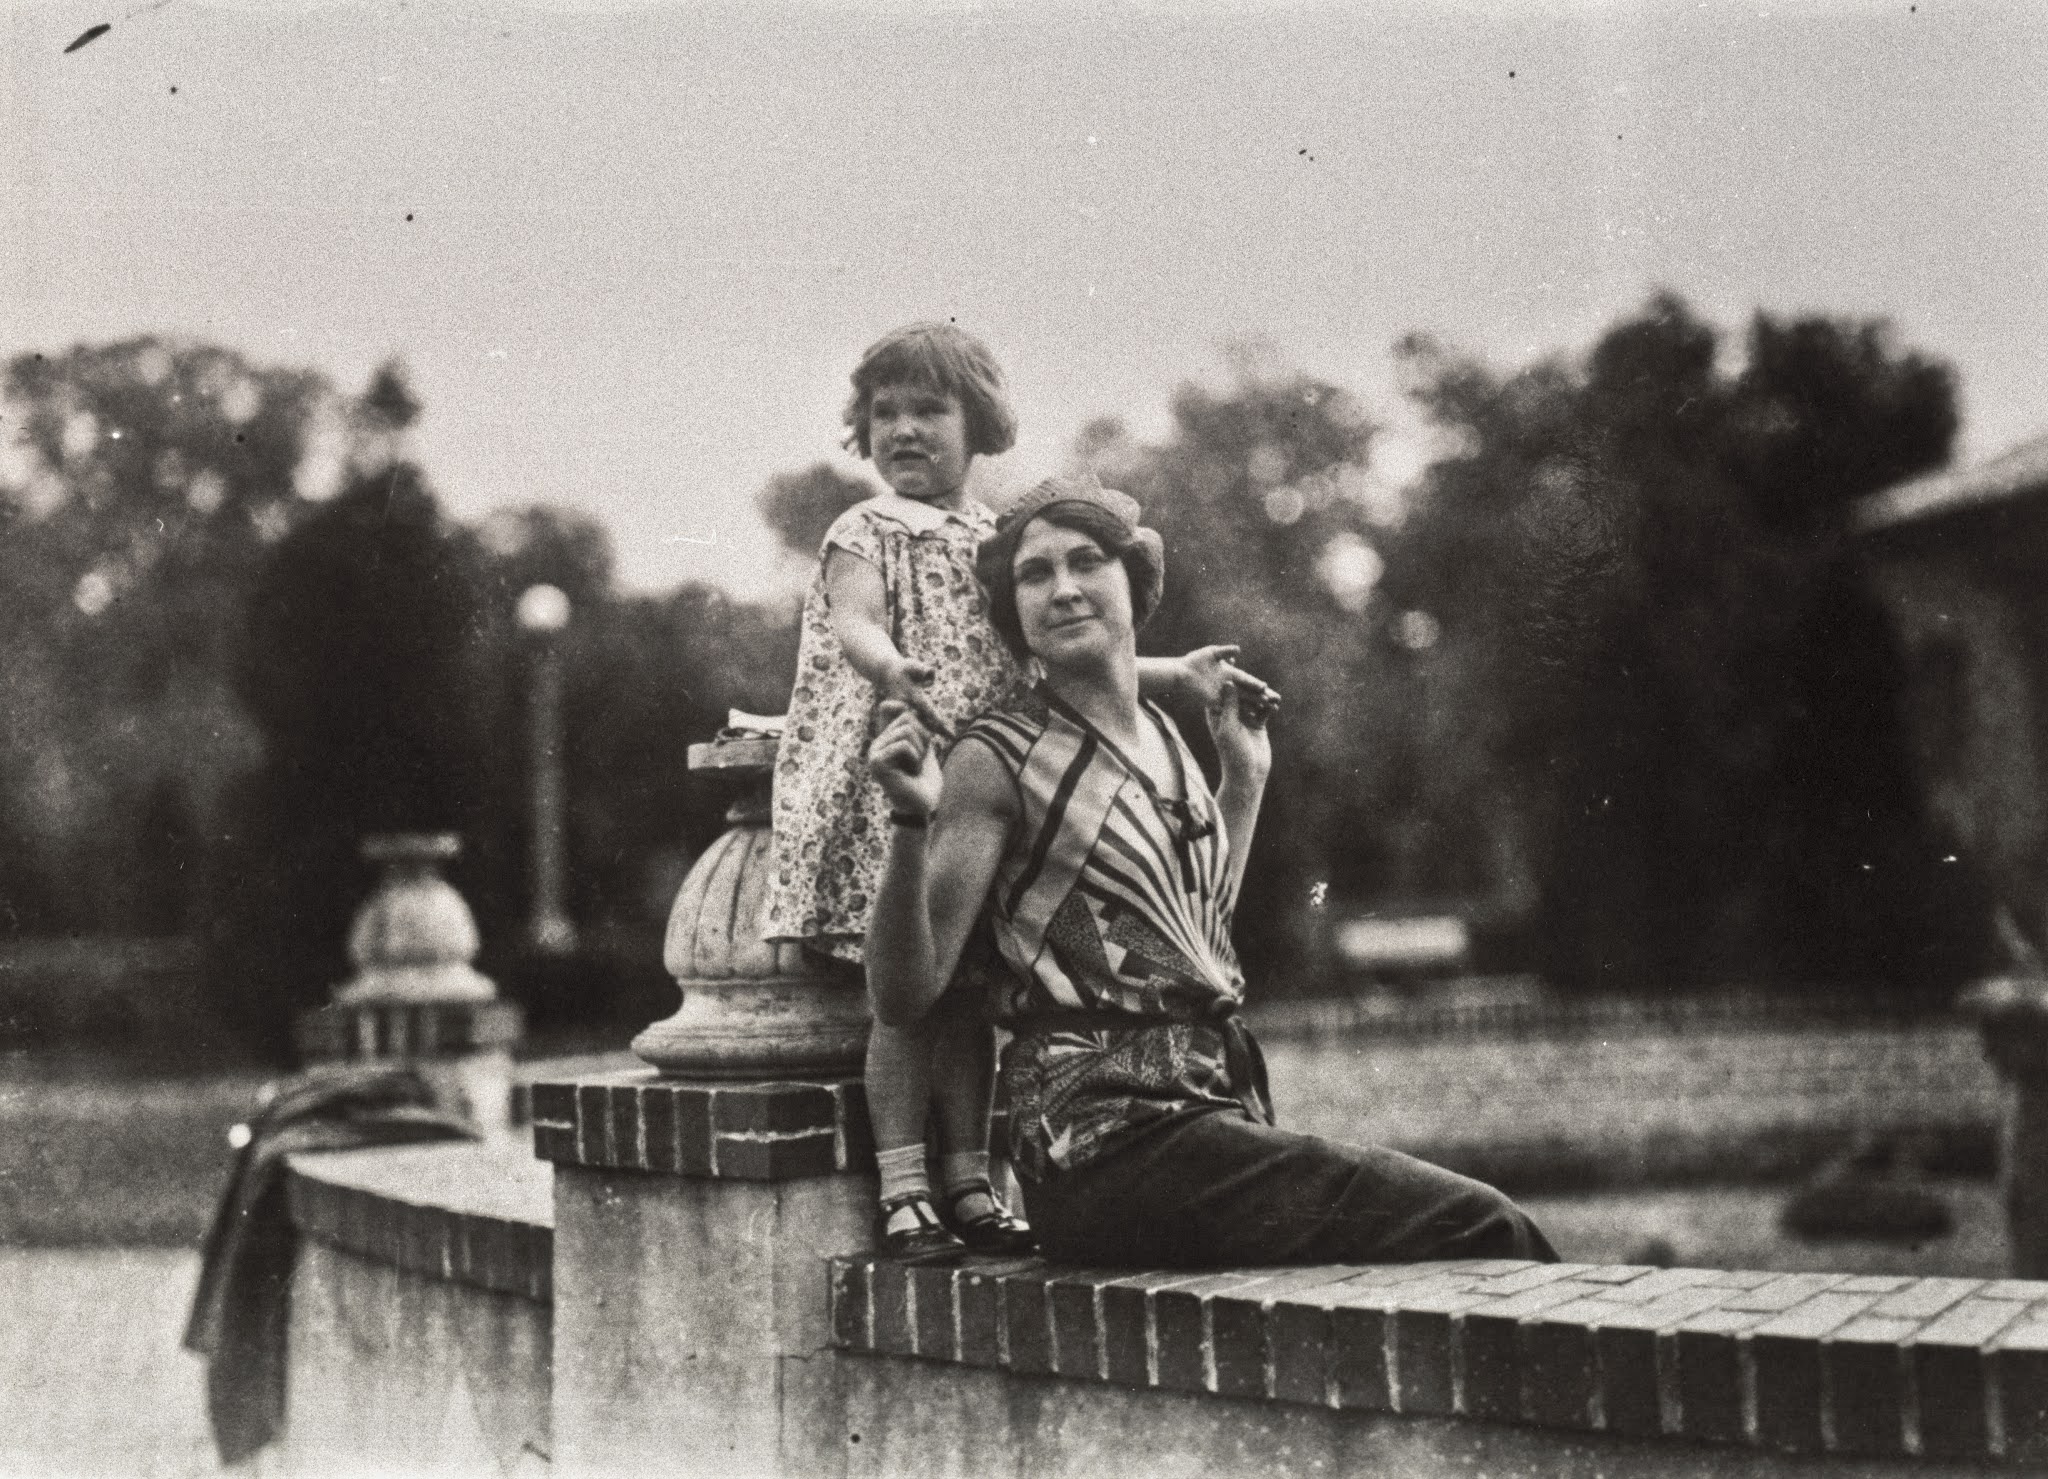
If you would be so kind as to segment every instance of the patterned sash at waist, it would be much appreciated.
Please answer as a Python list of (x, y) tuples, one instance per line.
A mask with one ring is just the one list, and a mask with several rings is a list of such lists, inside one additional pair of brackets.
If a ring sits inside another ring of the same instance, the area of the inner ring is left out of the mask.
[(1237, 1012), (1237, 1002), (1220, 998), (1205, 1004), (1168, 1003), (1160, 1010), (1143, 1015), (1111, 1010), (1066, 1009), (1034, 1012), (1007, 1025), (1020, 1038), (1061, 1031), (1122, 1032), (1158, 1030), (1177, 1024), (1190, 1024), (1214, 1030), (1223, 1043), (1225, 1066), (1232, 1092), (1251, 1119), (1271, 1125), (1274, 1121), (1266, 1064), (1258, 1042)]

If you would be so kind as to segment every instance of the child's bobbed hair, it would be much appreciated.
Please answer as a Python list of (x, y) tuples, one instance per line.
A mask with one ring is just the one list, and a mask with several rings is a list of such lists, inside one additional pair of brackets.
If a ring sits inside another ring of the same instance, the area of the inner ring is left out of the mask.
[(984, 343), (950, 323), (918, 322), (895, 329), (867, 349), (850, 377), (854, 391), (842, 415), (848, 430), (846, 445), (864, 459), (870, 456), (869, 417), (873, 393), (887, 385), (910, 384), (927, 386), (950, 393), (960, 401), (967, 424), (967, 451), (973, 455), (994, 455), (1008, 450), (1015, 443), (1016, 419), (1001, 369)]

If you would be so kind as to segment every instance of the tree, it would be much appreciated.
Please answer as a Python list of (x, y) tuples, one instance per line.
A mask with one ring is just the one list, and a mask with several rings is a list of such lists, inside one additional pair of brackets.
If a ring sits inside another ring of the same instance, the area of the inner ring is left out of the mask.
[(687, 745), (708, 740), (724, 726), (730, 708), (778, 714), (787, 706), (796, 653), (797, 629), (792, 609), (734, 601), (717, 588), (687, 584), (669, 595), (620, 598), (575, 637), (568, 699), (570, 784), (583, 911), (624, 921), (665, 919), (668, 903), (661, 883), (679, 881), (677, 863), (710, 843), (724, 828), (724, 812), (733, 799), (718, 786), (691, 779), (685, 759)]
[[(669, 900), (649, 895), (654, 880), (671, 873), (674, 856), (700, 849), (722, 830), (727, 798), (688, 779), (684, 748), (717, 732), (731, 707), (776, 713), (786, 705), (797, 640), (794, 613), (784, 604), (735, 603), (716, 588), (688, 584), (666, 595), (623, 595), (613, 587), (611, 542), (601, 526), (577, 513), (537, 507), (492, 515), (479, 533), (494, 629), (511, 634), (509, 617), (520, 594), (537, 581), (553, 584), (570, 596), (572, 619), (557, 639), (563, 648), (565, 745), (576, 915), (633, 927), (663, 919)], [(506, 766), (491, 814), (505, 831), (508, 856), (521, 857), (529, 802), (523, 765)], [(527, 687), (515, 680), (500, 733), (520, 732)], [(507, 672), (518, 672), (526, 655), (509, 647), (490, 658)]]
[[(1075, 448), (1076, 461), (1138, 498), (1167, 545), (1165, 597), (1141, 641), (1148, 652), (1177, 653), (1213, 641), (1241, 643), (1245, 662), (1283, 692), (1286, 709), (1274, 732), (1276, 763), (1238, 917), (1243, 947), (1281, 991), (1298, 980), (1319, 945), (1308, 903), (1315, 884), (1327, 884), (1344, 848), (1362, 716), (1371, 703), (1361, 666), (1360, 628), (1351, 611), (1364, 595), (1349, 564), (1370, 556), (1372, 532), (1357, 496), (1375, 429), (1356, 401), (1334, 385), (1237, 350), (1229, 385), (1218, 391), (1187, 383), (1173, 395), (1171, 435), (1159, 445), (1139, 445), (1111, 421), (1086, 428)], [(1201, 716), (1183, 715), (1183, 727), (1204, 741)]]
[(1505, 378), (1418, 341), (1408, 349), (1420, 400), (1464, 447), (1433, 468), (1412, 517), (1389, 547), (1385, 598), (1433, 612), (1446, 637), (1426, 699), (1466, 741), (1438, 749), (1438, 806), (1456, 811), (1460, 795), (1501, 803), (1540, 902), (1540, 959), (1561, 980), (1637, 986), (1735, 978), (1934, 985), (1954, 980), (1972, 956), (1971, 903), (1952, 897), (1908, 770), (1900, 727), (1901, 664), (1882, 615), (1865, 591), (1842, 519), (1848, 500), (1941, 463), (1955, 426), (1953, 378), (1945, 368), (1893, 346), (1883, 325), (1755, 316), (1744, 369), (1732, 376), (1717, 368), (1718, 334), (1675, 297), (1663, 295), (1608, 331), (1577, 364), (1554, 360)]
[(1956, 841), (1936, 834), (1922, 807), (1901, 717), (1907, 704), (1904, 658), (1843, 523), (1854, 499), (1946, 464), (1958, 424), (1955, 377), (1950, 367), (1894, 345), (1888, 325), (1809, 318), (1782, 322), (1758, 314), (1750, 328), (1746, 366), (1735, 381), (1726, 466), (1759, 522), (1808, 556), (1802, 599), (1790, 609), (1781, 682), (1771, 691), (1783, 719), (1770, 773), (1797, 863), (1785, 881), (1776, 933), (1782, 956), (1801, 974), (1948, 986), (1989, 964), (1987, 902), (1963, 874), (1943, 863)]
[(256, 365), (228, 349), (146, 337), (12, 359), (0, 381), (0, 412), (12, 432), (14, 474), (0, 485), (0, 765), (0, 931), (144, 931), (191, 910), (166, 904), (164, 831), (214, 833), (224, 824), (223, 797), (255, 761), (256, 737), (233, 699), (228, 678), (242, 598), (267, 551), (310, 506), (304, 490), (320, 480), (319, 442), (338, 405), (329, 386), (314, 373)]
[(787, 551), (806, 559), (816, 559), (826, 532), (841, 513), (874, 493), (874, 486), (862, 479), (846, 477), (829, 463), (820, 461), (798, 472), (776, 474), (755, 496), (756, 510)]
[(1783, 321), (1758, 313), (1749, 328), (1747, 362), (1732, 386), (1727, 445), (1729, 474), (1748, 496), (1759, 517), (1775, 526), (1818, 532), (1838, 522), (1848, 503), (1861, 495), (1946, 463), (1958, 425), (1954, 371), (1914, 351), (1896, 349), (1886, 324), (1811, 318)]
[(490, 581), (497, 599), (509, 610), (525, 590), (536, 584), (551, 584), (566, 593), (574, 613), (600, 608), (612, 599), (616, 559), (609, 534), (599, 522), (582, 513), (545, 505), (500, 510), (487, 516), (475, 532), (490, 570)]
[(346, 971), (343, 943), (348, 923), (371, 880), (357, 853), (364, 836), (381, 832), (449, 830), (465, 837), (466, 854), (454, 872), (489, 938), (505, 932), (511, 912), (501, 834), (487, 819), (496, 770), (516, 761), (517, 749), (497, 742), (507, 701), (505, 664), (491, 660), (508, 642), (502, 610), (491, 603), (486, 557), (474, 536), (445, 518), (421, 470), (405, 457), (404, 434), (419, 410), (397, 365), (384, 366), (349, 413), (353, 454), (339, 494), (302, 518), (270, 555), (247, 598), (235, 692), (264, 738), (264, 769), (246, 792), (229, 889), (218, 902), (233, 964), (220, 978), (244, 1021), (281, 1052), (296, 1013), (319, 1002)]

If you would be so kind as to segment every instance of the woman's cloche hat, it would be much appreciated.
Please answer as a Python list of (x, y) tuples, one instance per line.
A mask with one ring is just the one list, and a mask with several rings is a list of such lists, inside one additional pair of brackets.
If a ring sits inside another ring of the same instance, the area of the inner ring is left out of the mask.
[(1139, 528), (1140, 506), (1136, 500), (1122, 491), (1105, 487), (1091, 470), (1075, 474), (1057, 475), (1044, 479), (998, 511), (997, 530), (1001, 532), (1020, 526), (1054, 504), (1072, 502), (1091, 504), (1109, 513), (1128, 530), (1134, 532)]

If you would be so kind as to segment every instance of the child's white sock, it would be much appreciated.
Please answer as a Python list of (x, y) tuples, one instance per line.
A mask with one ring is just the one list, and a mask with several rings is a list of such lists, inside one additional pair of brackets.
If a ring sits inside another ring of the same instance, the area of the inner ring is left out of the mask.
[[(920, 1142), (875, 1152), (880, 1178), (879, 1199), (886, 1204), (893, 1197), (915, 1193), (930, 1194), (924, 1145)], [(891, 1214), (885, 1230), (892, 1233), (910, 1230), (918, 1226), (918, 1219), (912, 1209), (902, 1208)]]

